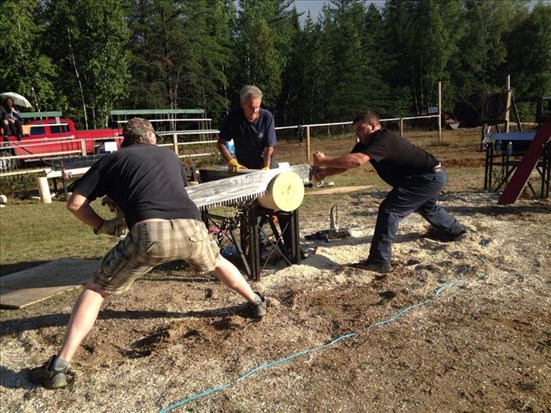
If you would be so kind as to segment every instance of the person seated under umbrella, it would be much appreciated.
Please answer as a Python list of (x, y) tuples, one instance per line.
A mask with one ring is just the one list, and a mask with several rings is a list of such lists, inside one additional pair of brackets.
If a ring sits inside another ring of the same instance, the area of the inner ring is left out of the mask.
[(7, 97), (4, 102), (2, 110), (2, 115), (3, 137), (6, 142), (9, 135), (15, 135), (19, 141), (23, 138), (22, 118), (17, 111), (14, 106), (14, 101), (11, 97)]

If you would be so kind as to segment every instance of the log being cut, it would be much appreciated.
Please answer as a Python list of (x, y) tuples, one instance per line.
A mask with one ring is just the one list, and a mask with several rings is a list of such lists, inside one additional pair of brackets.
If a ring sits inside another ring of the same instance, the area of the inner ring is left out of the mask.
[(224, 205), (229, 206), (236, 205), (251, 200), (258, 199), (259, 204), (266, 208), (275, 210), (290, 211), (297, 209), (302, 202), (304, 195), (304, 185), (309, 183), (309, 177), (310, 165), (304, 165), (287, 166), (263, 171), (253, 170), (241, 170), (236, 175), (196, 185), (186, 187), (186, 191), (194, 203), (201, 209)]

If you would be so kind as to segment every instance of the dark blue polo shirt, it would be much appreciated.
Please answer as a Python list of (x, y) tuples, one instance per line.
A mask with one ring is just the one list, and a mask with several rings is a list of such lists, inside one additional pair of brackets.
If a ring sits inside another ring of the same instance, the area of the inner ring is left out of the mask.
[(246, 119), (242, 107), (231, 110), (222, 123), (220, 130), (219, 136), (226, 141), (233, 139), (235, 147), (236, 159), (242, 165), (250, 169), (261, 169), (263, 166), (263, 153), (265, 147), (272, 147), (276, 145), (276, 141), (275, 124), (273, 116), (269, 111), (260, 108), (260, 114), (258, 118), (255, 122), (251, 123)]

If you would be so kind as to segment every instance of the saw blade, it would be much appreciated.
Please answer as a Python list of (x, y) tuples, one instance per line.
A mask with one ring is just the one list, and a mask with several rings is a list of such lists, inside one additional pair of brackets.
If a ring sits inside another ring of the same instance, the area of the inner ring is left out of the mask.
[(294, 172), (306, 183), (308, 182), (310, 166), (303, 163), (303, 165), (289, 166), (264, 171), (253, 170), (249, 173), (241, 173), (238, 175), (191, 186), (185, 187), (190, 198), (198, 207), (203, 209), (207, 207), (226, 205), (233, 205), (254, 199), (266, 194), (268, 185), (273, 178), (281, 173), (290, 171)]

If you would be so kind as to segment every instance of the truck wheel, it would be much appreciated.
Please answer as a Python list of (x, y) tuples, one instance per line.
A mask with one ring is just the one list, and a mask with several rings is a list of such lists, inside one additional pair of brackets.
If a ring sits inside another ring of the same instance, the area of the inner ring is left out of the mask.
[(14, 170), (17, 169), (17, 159), (9, 159), (5, 157), (11, 157), (11, 152), (7, 150), (3, 150), (5, 151), (0, 151), (0, 172), (9, 172)]

